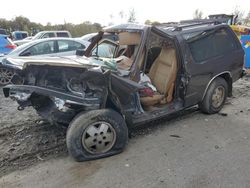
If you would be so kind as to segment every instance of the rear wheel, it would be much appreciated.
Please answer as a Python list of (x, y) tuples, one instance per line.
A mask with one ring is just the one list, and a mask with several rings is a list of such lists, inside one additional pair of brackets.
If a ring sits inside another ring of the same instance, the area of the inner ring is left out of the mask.
[(113, 155), (121, 152), (124, 148), (128, 140), (128, 130), (125, 122), (122, 116), (118, 113), (112, 110), (106, 109), (100, 110), (95, 110), (77, 115), (71, 122), (67, 132), (66, 140), (69, 153), (76, 161), (82, 161), (96, 159)]
[(228, 94), (228, 85), (225, 79), (219, 77), (215, 79), (210, 85), (203, 100), (199, 105), (200, 108), (202, 112), (209, 114), (211, 114), (219, 112), (222, 108), (224, 104)]
[(11, 80), (14, 74), (14, 71), (11, 69), (6, 68), (2, 67), (0, 67), (0, 85), (6, 85), (11, 83)]

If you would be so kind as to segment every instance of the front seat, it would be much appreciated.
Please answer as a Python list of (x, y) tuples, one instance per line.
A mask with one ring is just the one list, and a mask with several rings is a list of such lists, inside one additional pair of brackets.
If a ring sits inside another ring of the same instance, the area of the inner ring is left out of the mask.
[(141, 101), (144, 106), (151, 106), (157, 104), (165, 104), (171, 102), (173, 99), (173, 94), (175, 85), (177, 70), (177, 65), (176, 52), (174, 48), (171, 48), (163, 47), (159, 55), (151, 66), (148, 77), (149, 76), (153, 85), (156, 87), (159, 94), (156, 94), (152, 97), (145, 97), (141, 98)]

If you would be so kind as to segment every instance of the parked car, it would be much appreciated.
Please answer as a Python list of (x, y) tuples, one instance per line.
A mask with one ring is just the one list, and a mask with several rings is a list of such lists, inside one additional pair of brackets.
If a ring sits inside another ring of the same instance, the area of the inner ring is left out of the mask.
[[(90, 33), (85, 35), (84, 34), (81, 38), (80, 36), (80, 39), (85, 41), (92, 42), (92, 39), (97, 35), (99, 34), (97, 33)], [(112, 35), (109, 33), (104, 33), (102, 38), (107, 38), (114, 41), (118, 41), (118, 36), (116, 35)]]
[(103, 32), (99, 32), (85, 51), (83, 57), (76, 56), (69, 58), (13, 59), (8, 57), (7, 64), (19, 66), (20, 72), (13, 79), (14, 85), (9, 85), (3, 88), (5, 96), (16, 100), (20, 106), (19, 109), (23, 109), (27, 106), (33, 106), (39, 114), (53, 124), (69, 124), (66, 137), (67, 146), (69, 153), (75, 160), (80, 161), (95, 159), (110, 156), (122, 152), (128, 140), (128, 131), (136, 126), (165, 117), (194, 105), (198, 104), (202, 112), (210, 114), (219, 112), (222, 108), (227, 97), (232, 95), (232, 83), (240, 78), (243, 72), (242, 68), (244, 63), (244, 52), (238, 39), (229, 26), (223, 24), (209, 23), (202, 24), (146, 26), (145, 25), (127, 24), (112, 26), (104, 29), (105, 33), (115, 34), (119, 38), (117, 42), (102, 38)]
[(69, 31), (42, 31), (38, 33), (35, 36), (30, 39), (26, 39), (18, 41), (13, 42), (18, 46), (19, 46), (26, 43), (31, 41), (32, 40), (42, 39), (47, 38), (52, 38), (59, 37), (68, 38), (72, 38), (72, 37)]
[[(49, 38), (47, 39), (41, 39), (35, 40), (18, 47), (7, 55), (0, 57), (0, 62), (2, 62), (2, 66), (0, 66), (0, 85), (4, 85), (9, 84), (15, 72), (16, 67), (9, 68), (7, 67), (3, 67), (5, 58), (15, 58), (19, 57), (36, 56), (66, 56), (73, 55), (75, 54), (77, 49), (85, 49), (89, 44), (88, 42), (77, 39), (67, 38)], [(6, 72), (7, 70), (8, 74)]]
[(8, 35), (6, 29), (4, 29), (0, 28), (0, 35)]
[(90, 34), (86, 34), (81, 37), (80, 38), (80, 39), (91, 42), (92, 38), (98, 34), (99, 33), (88, 33)]
[(0, 33), (0, 56), (2, 56), (9, 53), (10, 52), (17, 47), (15, 46), (17, 45), (13, 45), (15, 44), (10, 40), (12, 39), (9, 39), (7, 35), (1, 35)]
[(12, 40), (16, 41), (19, 40), (27, 39), (28, 35), (28, 32), (24, 31), (14, 31), (13, 33), (12, 31), (11, 37), (12, 35)]

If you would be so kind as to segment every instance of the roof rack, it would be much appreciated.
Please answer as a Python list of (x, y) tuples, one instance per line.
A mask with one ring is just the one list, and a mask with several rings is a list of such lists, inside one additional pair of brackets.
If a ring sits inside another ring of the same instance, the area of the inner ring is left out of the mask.
[(174, 27), (180, 24), (179, 22), (167, 22), (163, 23), (158, 23), (153, 26), (163, 26)]
[(189, 24), (184, 25), (176, 26), (173, 31), (180, 31), (184, 28), (188, 28), (189, 27), (203, 25), (212, 24), (217, 25), (222, 23), (217, 20), (212, 20), (214, 21), (208, 20), (205, 21), (204, 19), (203, 21), (199, 19), (200, 20), (192, 20), (194, 21), (190, 20), (191, 21), (187, 20), (190, 21), (185, 23), (191, 23)]

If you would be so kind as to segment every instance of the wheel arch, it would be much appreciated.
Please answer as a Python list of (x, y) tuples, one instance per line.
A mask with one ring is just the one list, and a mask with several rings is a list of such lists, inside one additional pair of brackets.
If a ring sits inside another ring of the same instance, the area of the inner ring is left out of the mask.
[(232, 76), (230, 72), (229, 71), (226, 71), (222, 72), (216, 75), (211, 79), (210, 80), (206, 87), (201, 100), (202, 102), (206, 94), (209, 87), (214, 80), (219, 77), (223, 78), (227, 83), (228, 85), (228, 95), (229, 97), (232, 96)]

